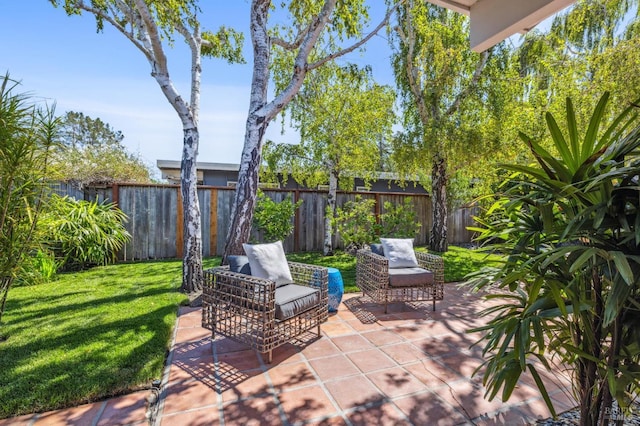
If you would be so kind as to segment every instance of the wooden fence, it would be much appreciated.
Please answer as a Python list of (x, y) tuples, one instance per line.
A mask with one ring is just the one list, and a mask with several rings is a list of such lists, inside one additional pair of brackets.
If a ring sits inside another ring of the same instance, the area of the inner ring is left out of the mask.
[[(123, 184), (102, 188), (91, 188), (79, 191), (61, 184), (53, 188), (57, 193), (82, 199), (114, 202), (129, 218), (126, 227), (133, 237), (120, 254), (122, 260), (177, 258), (182, 257), (183, 228), (182, 223), (182, 210), (179, 187), (174, 185), (139, 185)], [(279, 202), (290, 196), (294, 201), (304, 200), (294, 218), (294, 233), (284, 241), (285, 250), (289, 252), (322, 251), (324, 239), (324, 217), (327, 193), (322, 191), (306, 190), (262, 190), (266, 195)], [(202, 224), (203, 256), (222, 255), (231, 216), (231, 209), (235, 192), (234, 188), (202, 186), (198, 190)], [(356, 195), (360, 195), (363, 199), (372, 198), (376, 200), (375, 215), (384, 213), (384, 204), (387, 200), (395, 205), (404, 203), (406, 197), (413, 201), (417, 219), (422, 224), (415, 238), (416, 245), (426, 245), (431, 227), (431, 203), (429, 195), (416, 194), (373, 192), (338, 192), (337, 206), (342, 207), (346, 202), (355, 200)], [(465, 228), (473, 225), (474, 208), (463, 208), (450, 213), (448, 220), (448, 239), (451, 244), (469, 243), (473, 234)], [(337, 249), (342, 247), (342, 240), (337, 236), (335, 242)], [(261, 236), (254, 232), (253, 238), (260, 242)]]

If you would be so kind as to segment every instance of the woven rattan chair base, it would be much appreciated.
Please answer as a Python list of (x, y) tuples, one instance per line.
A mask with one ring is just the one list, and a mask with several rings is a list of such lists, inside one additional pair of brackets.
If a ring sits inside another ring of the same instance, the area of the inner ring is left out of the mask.
[(388, 303), (396, 302), (412, 302), (433, 301), (433, 308), (435, 312), (436, 301), (444, 299), (444, 263), (442, 257), (424, 252), (415, 252), (419, 266), (433, 273), (433, 282), (426, 282), (421, 285), (408, 287), (394, 287), (389, 284), (388, 260), (383, 256), (372, 253), (368, 248), (357, 251), (356, 278), (356, 285), (363, 293), (377, 303), (383, 304), (387, 314)]
[(275, 282), (230, 271), (228, 265), (204, 271), (205, 282), (203, 292), (202, 326), (212, 331), (212, 338), (220, 335), (245, 344), (262, 354), (268, 363), (272, 363), (272, 355), (274, 349), (297, 338), (303, 334), (315, 329), (320, 337), (320, 325), (328, 319), (328, 277), (326, 268), (292, 262), (288, 263), (295, 284), (307, 286), (321, 290), (318, 304), (288, 319), (280, 320), (276, 319), (275, 290)]

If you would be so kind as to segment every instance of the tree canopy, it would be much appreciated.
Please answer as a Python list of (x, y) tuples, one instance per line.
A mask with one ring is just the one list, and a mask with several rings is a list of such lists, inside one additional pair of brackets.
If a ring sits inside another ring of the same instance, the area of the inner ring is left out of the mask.
[(431, 193), (433, 204), (433, 218), (429, 246), (436, 251), (447, 251), (447, 186), (454, 172), (465, 166), (469, 171), (481, 154), (495, 150), (499, 143), (501, 133), (499, 115), (504, 110), (506, 93), (500, 90), (504, 88), (507, 54), (500, 45), (480, 54), (471, 51), (468, 45), (469, 19), (461, 14), (420, 1), (409, 1), (400, 4), (396, 23), (391, 30), (392, 62), (403, 109), (403, 134), (394, 139), (394, 154), (396, 167), (402, 174), (415, 173), (422, 169), (431, 169)]
[(80, 187), (91, 185), (118, 183), (148, 183), (152, 181), (150, 169), (141, 158), (128, 151), (122, 143), (124, 136), (121, 131), (117, 131), (99, 118), (94, 119), (81, 113), (69, 111), (60, 120), (59, 138), (61, 142), (58, 147), (53, 153), (51, 161), (51, 178), (68, 182)]
[(295, 180), (309, 187), (328, 183), (327, 212), (325, 216), (325, 232), (324, 255), (333, 254), (333, 235), (332, 220), (336, 207), (336, 194), (338, 186), (352, 191), (354, 178), (373, 179), (380, 162), (380, 141), (389, 140), (395, 119), (393, 108), (395, 94), (392, 88), (376, 84), (371, 80), (368, 70), (350, 66), (340, 67), (334, 64), (328, 64), (308, 76), (299, 94), (288, 106), (293, 126), (299, 131), (301, 140), (298, 145), (280, 144), (266, 144), (264, 156), (267, 166), (264, 175), (273, 180), (279, 174), (291, 174)]

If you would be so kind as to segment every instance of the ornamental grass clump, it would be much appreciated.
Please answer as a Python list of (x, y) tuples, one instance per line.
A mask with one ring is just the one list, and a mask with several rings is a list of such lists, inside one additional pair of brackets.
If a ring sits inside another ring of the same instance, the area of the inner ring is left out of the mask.
[(54, 254), (59, 267), (62, 271), (77, 270), (98, 265), (105, 265), (116, 261), (118, 253), (131, 238), (124, 225), (127, 220), (127, 216), (112, 203), (104, 202), (77, 200), (66, 196), (62, 197), (52, 193), (46, 212), (42, 216), (39, 227), (39, 237), (48, 250)]
[(33, 238), (39, 215), (44, 200), (47, 187), (45, 179), (50, 155), (54, 144), (58, 124), (53, 108), (43, 108), (33, 103), (30, 97), (16, 92), (17, 84), (6, 75), (0, 82), (0, 321), (3, 314), (9, 291), (23, 271), (28, 255), (36, 249)]
[(469, 282), (477, 290), (494, 287), (489, 297), (498, 302), (483, 313), (491, 318), (487, 324), (474, 330), (484, 332), (484, 382), (490, 400), (499, 394), (503, 400), (508, 400), (522, 374), (531, 374), (551, 411), (556, 416), (549, 395), (540, 378), (539, 370), (552, 370), (550, 360), (559, 362), (571, 372), (574, 394), (579, 404), (581, 426), (609, 424), (611, 413), (625, 413), (640, 388), (640, 132), (635, 105), (626, 109), (605, 127), (608, 92), (599, 101), (585, 130), (580, 131), (571, 100), (566, 101), (566, 122), (558, 123), (553, 115), (547, 113), (546, 120), (554, 151), (548, 151), (540, 143), (525, 135), (520, 135), (537, 162), (531, 166), (509, 165), (504, 167), (513, 174), (503, 183), (504, 191), (479, 226), (480, 239), (491, 242), (488, 249), (505, 255), (505, 260), (497, 267), (486, 268), (472, 276)]

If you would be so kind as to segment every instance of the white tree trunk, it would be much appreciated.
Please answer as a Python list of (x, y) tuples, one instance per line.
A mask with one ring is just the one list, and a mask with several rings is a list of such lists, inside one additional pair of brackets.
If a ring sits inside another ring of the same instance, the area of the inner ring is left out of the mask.
[(270, 0), (253, 0), (251, 7), (251, 16), (250, 29), (254, 51), (254, 62), (249, 111), (246, 126), (245, 138), (241, 160), (234, 202), (232, 207), (231, 220), (224, 249), (223, 258), (223, 264), (229, 255), (244, 253), (242, 244), (249, 240), (253, 218), (253, 214), (257, 196), (259, 166), (260, 168), (263, 137), (271, 118), (266, 117), (267, 92), (269, 79), (270, 41), (267, 31), (267, 21), (270, 4)]
[[(196, 121), (198, 104), (199, 95), (191, 93), (193, 103), (190, 108), (178, 93), (168, 76), (168, 73), (155, 73), (155, 77), (164, 94), (178, 114), (183, 126), (183, 148), (181, 166), (181, 188), (183, 219), (183, 243), (182, 247), (183, 261), (183, 269), (181, 290), (186, 293), (199, 293), (202, 289), (203, 283), (202, 260), (202, 236), (201, 215), (197, 191), (197, 158), (199, 146), (199, 132)], [(200, 72), (192, 74), (192, 92), (199, 89)], [(199, 69), (199, 59), (195, 62)]]
[(327, 211), (325, 214), (325, 236), (324, 240), (323, 253), (325, 256), (329, 256), (333, 255), (333, 234), (332, 219), (335, 215), (338, 179), (337, 172), (330, 167), (329, 188), (327, 200)]
[[(145, 56), (151, 67), (151, 74), (157, 82), (168, 101), (176, 111), (182, 123), (184, 136), (181, 170), (181, 191), (183, 207), (183, 228), (185, 237), (183, 244), (183, 275), (182, 290), (188, 293), (202, 291), (202, 246), (200, 212), (197, 194), (197, 180), (196, 163), (199, 141), (198, 123), (200, 92), (202, 39), (197, 18), (189, 24), (193, 26), (193, 32), (189, 31), (184, 22), (180, 19), (173, 23), (177, 32), (183, 35), (190, 48), (191, 54), (191, 105), (184, 101), (173, 84), (170, 77), (160, 29), (152, 11), (152, 4), (143, 0), (132, 0), (132, 2), (115, 2), (104, 8), (94, 7), (94, 3), (74, 2), (71, 6), (91, 13), (110, 24), (132, 42)], [(131, 21), (123, 23), (121, 19), (122, 15)]]
[(182, 290), (188, 293), (195, 293), (202, 290), (203, 283), (202, 260), (201, 216), (197, 192), (197, 173), (196, 162), (199, 139), (199, 133), (197, 128), (185, 128), (184, 133), (183, 155), (181, 165), (181, 188), (183, 211), (183, 228), (184, 232), (183, 247), (183, 263)]
[(277, 38), (273, 42), (286, 49), (298, 49), (293, 65), (291, 79), (288, 84), (271, 102), (267, 102), (271, 40), (267, 28), (271, 0), (251, 0), (250, 28), (254, 57), (254, 66), (249, 113), (235, 199), (232, 208), (232, 218), (228, 232), (223, 258), (224, 264), (228, 255), (242, 253), (242, 243), (249, 240), (255, 204), (262, 147), (264, 134), (270, 122), (279, 112), (283, 110), (298, 92), (308, 71), (358, 48), (377, 33), (388, 21), (390, 15), (395, 8), (390, 9), (384, 19), (375, 30), (359, 41), (347, 48), (318, 60), (312, 64), (308, 63), (309, 56), (320, 36), (326, 27), (336, 7), (337, 0), (324, 0), (322, 10), (313, 17), (294, 45)]
[(236, 188), (235, 201), (232, 207), (231, 221), (224, 251), (223, 263), (228, 255), (244, 254), (242, 244), (248, 241), (251, 230), (254, 210), (257, 198), (258, 180), (258, 175), (261, 159), (262, 139), (268, 123), (258, 116), (250, 115), (248, 121), (242, 158)]

